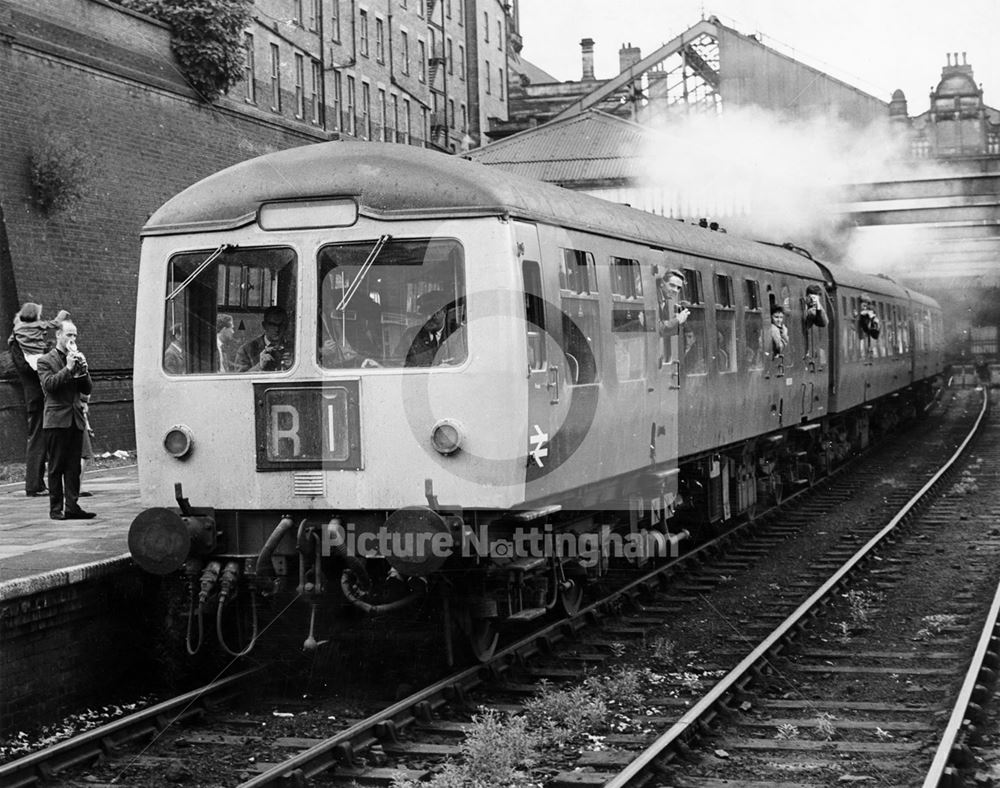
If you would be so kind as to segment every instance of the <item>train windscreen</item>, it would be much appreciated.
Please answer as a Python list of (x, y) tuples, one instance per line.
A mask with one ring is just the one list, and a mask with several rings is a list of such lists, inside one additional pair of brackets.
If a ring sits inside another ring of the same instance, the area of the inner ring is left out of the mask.
[(464, 254), (461, 244), (453, 239), (393, 239), (386, 236), (366, 242), (325, 245), (318, 253), (319, 301), (317, 319), (317, 359), (323, 368), (353, 367), (366, 368), (387, 366), (428, 367), (459, 364), (466, 359)]
[(296, 254), (285, 247), (237, 248), (223, 245), (216, 249), (178, 254), (169, 259), (168, 269), (162, 364), (164, 370), (170, 375), (217, 374), (248, 372), (276, 372), (289, 369), (295, 361)]

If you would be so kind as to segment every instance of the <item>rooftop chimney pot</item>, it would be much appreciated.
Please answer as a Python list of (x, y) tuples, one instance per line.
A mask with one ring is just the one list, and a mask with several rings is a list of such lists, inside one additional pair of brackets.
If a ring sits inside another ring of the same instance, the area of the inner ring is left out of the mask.
[(590, 38), (583, 38), (580, 43), (582, 54), (582, 80), (587, 81), (592, 81), (595, 79), (594, 70), (594, 40)]

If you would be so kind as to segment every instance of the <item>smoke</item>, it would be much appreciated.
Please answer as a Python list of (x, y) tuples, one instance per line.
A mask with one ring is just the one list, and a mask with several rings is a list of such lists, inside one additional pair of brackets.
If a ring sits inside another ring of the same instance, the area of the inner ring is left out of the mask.
[(644, 153), (648, 164), (648, 186), (661, 191), (665, 213), (691, 222), (703, 217), (721, 223), (730, 233), (778, 243), (789, 241), (833, 261), (843, 259), (850, 245), (851, 220), (844, 212), (842, 188), (847, 185), (897, 178), (906, 142), (892, 133), (887, 121), (861, 131), (836, 118), (785, 119), (758, 108), (727, 108), (720, 114), (673, 116), (660, 123)]

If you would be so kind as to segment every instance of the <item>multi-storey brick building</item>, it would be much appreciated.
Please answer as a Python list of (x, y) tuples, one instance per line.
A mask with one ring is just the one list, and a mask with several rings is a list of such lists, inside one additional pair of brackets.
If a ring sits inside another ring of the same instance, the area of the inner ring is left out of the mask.
[(450, 152), (483, 144), (482, 130), (507, 117), (507, 52), (510, 29), (506, 6), (501, 0), (256, 0), (252, 24), (245, 34), (246, 78), (231, 90), (228, 99), (244, 102), (249, 111), (291, 118), (345, 138), (428, 145)]

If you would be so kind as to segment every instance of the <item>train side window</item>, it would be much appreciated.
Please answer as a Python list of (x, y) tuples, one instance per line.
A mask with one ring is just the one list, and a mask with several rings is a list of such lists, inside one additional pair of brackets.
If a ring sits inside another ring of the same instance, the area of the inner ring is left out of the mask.
[(530, 370), (544, 370), (547, 365), (546, 360), (544, 300), (542, 296), (542, 284), (539, 263), (531, 260), (523, 260), (522, 267), (524, 286), (525, 320), (527, 339), (528, 365)]
[(563, 257), (559, 275), (560, 289), (572, 293), (589, 295), (598, 293), (596, 274), (596, 267), (593, 254), (582, 250), (562, 248)]
[[(291, 367), (295, 359), (296, 255), (291, 249), (277, 247), (205, 250), (175, 254), (168, 263), (166, 305), (162, 365), (167, 374), (222, 374), (249, 370), (250, 366), (257, 366), (256, 371), (281, 371)], [(281, 331), (266, 338), (262, 318), (270, 307), (281, 307), (286, 315)], [(261, 352), (267, 349), (269, 361), (261, 368)]]
[(652, 315), (647, 315), (644, 308), (641, 271), (638, 260), (612, 256), (610, 260), (611, 264), (612, 305), (611, 328), (617, 380), (633, 380), (644, 378), (646, 362), (646, 331), (652, 331), (655, 323)]
[(690, 310), (689, 318), (681, 327), (680, 338), (681, 367), (685, 374), (707, 374), (706, 329), (706, 320), (703, 299), (701, 272), (694, 269), (684, 268), (682, 272), (685, 280), (683, 290), (684, 297), (681, 303)]
[(763, 345), (764, 335), (759, 282), (748, 278), (745, 282), (745, 296), (744, 327), (746, 346), (746, 364), (749, 370), (758, 370), (763, 369), (764, 350)]
[(561, 303), (562, 315), (562, 325), (567, 367), (566, 379), (569, 385), (586, 385), (598, 382), (600, 366), (599, 323), (599, 304), (595, 299), (573, 298), (564, 296)]
[(724, 274), (715, 274), (716, 315), (716, 368), (721, 373), (730, 373), (737, 371), (736, 342), (736, 313), (732, 277)]

